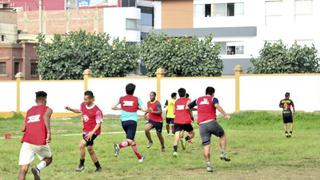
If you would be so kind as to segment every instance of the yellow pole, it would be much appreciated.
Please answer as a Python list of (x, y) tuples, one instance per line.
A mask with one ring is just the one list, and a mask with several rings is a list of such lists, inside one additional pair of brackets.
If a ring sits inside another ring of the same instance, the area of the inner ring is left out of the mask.
[(90, 69), (86, 69), (83, 73), (84, 85), (84, 91), (87, 91), (88, 89), (88, 81), (92, 74), (92, 71)]
[(160, 68), (158, 68), (155, 74), (156, 74), (157, 84), (157, 93), (156, 91), (157, 95), (157, 100), (160, 101), (161, 99), (161, 78), (164, 77), (165, 73), (164, 69)]
[(234, 70), (235, 72), (235, 112), (240, 112), (240, 78), (242, 70), (242, 69), (241, 65), (236, 65)]
[(20, 87), (21, 79), (23, 79), (23, 74), (20, 72), (15, 75), (16, 81), (16, 112), (17, 114), (21, 112), (20, 107), (21, 101), (20, 97), (21, 99), (20, 92)]

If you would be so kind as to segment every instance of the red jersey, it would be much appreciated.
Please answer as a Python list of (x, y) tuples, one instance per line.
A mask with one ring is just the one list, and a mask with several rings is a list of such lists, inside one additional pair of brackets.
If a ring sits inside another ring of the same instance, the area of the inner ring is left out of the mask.
[(187, 109), (189, 100), (186, 98), (180, 98), (176, 100), (175, 105), (175, 116), (174, 123), (177, 124), (191, 124), (192, 122), (192, 121), (189, 110)]
[[(82, 103), (81, 106), (80, 111), (81, 109), (83, 124), (83, 133), (87, 134), (88, 133), (94, 129), (97, 124), (103, 122), (103, 116), (102, 111), (97, 107), (99, 106), (94, 105), (91, 107), (86, 107), (88, 106), (84, 103)], [(101, 132), (101, 125), (98, 130), (94, 133), (97, 135), (99, 135)]]
[[(157, 101), (153, 102), (153, 103), (149, 101), (147, 104), (148, 109), (150, 109), (150, 107), (153, 111), (157, 111), (161, 110), (161, 104)], [(155, 122), (162, 122), (162, 115), (160, 114), (149, 113), (149, 119)]]
[(119, 101), (119, 102), (121, 105), (121, 109), (127, 112), (137, 112), (139, 109), (139, 101), (137, 97), (131, 95), (128, 95), (121, 97)]
[(202, 122), (209, 120), (216, 120), (216, 109), (214, 105), (215, 102), (217, 102), (217, 99), (212, 97), (213, 96), (202, 96), (196, 100), (196, 103), (198, 111), (198, 118), (197, 122), (200, 124)]
[(26, 142), (35, 145), (44, 145), (48, 143), (46, 143), (47, 133), (47, 129), (45, 125), (44, 118), (46, 112), (48, 108), (48, 107), (44, 105), (40, 105), (38, 106), (34, 106), (27, 111), (27, 113), (26, 117), (24, 121), (25, 125), (25, 130), (24, 134), (22, 138), (22, 142)]

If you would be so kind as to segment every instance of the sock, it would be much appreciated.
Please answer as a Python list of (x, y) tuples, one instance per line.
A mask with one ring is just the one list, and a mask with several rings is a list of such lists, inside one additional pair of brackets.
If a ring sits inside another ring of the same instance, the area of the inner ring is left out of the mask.
[(123, 142), (119, 144), (120, 149), (123, 148), (127, 147), (128, 146), (128, 142), (126, 140), (124, 141)]
[(80, 166), (84, 166), (85, 159), (80, 159)]
[(136, 145), (135, 145), (131, 146), (131, 147), (134, 152), (136, 156), (139, 160), (143, 157), (142, 156), (139, 152)]
[(46, 162), (44, 161), (42, 161), (35, 167), (40, 171), (46, 167)]
[(288, 134), (287, 130), (286, 132), (285, 130), (285, 134)]
[(176, 145), (173, 146), (174, 152), (177, 152), (178, 146)]
[(191, 138), (188, 136), (186, 136), (185, 139), (187, 141), (189, 141)]
[(97, 168), (101, 168), (99, 161), (98, 161), (94, 163), (96, 167)]

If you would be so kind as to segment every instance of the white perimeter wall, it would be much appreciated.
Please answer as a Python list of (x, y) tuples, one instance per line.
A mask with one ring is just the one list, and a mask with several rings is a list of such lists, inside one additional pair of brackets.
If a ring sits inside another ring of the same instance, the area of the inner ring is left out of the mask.
[[(318, 75), (259, 75), (255, 76), (251, 75), (242, 75), (240, 78), (240, 110), (244, 111), (253, 110), (282, 110), (278, 108), (279, 101), (284, 97), (285, 92), (289, 91), (298, 111), (320, 111), (320, 74)], [(67, 105), (78, 108), (83, 101), (83, 97), (84, 81), (21, 81), (21, 111), (26, 112), (28, 108), (35, 104), (35, 92), (42, 90), (48, 92), (48, 105), (56, 112), (66, 112), (63, 107)], [(191, 100), (204, 95), (206, 86), (213, 86), (216, 90), (215, 96), (219, 99), (221, 106), (229, 113), (235, 112), (235, 80), (233, 77), (211, 78), (187, 78), (162, 78), (161, 83), (161, 103), (164, 105), (165, 100), (169, 98), (172, 92), (176, 92), (179, 88), (184, 87), (190, 95)], [(135, 95), (139, 97), (145, 105), (149, 98), (149, 92), (157, 90), (157, 85), (156, 78), (93, 78), (88, 81), (89, 89), (93, 91), (96, 97), (96, 103), (102, 110), (106, 114), (119, 114), (119, 112), (111, 110), (111, 106), (119, 100), (119, 97), (125, 95), (125, 88), (126, 84), (131, 83), (137, 84)], [(10, 112), (16, 110), (16, 81), (0, 81), (0, 92), (1, 96), (0, 107), (0, 112)]]

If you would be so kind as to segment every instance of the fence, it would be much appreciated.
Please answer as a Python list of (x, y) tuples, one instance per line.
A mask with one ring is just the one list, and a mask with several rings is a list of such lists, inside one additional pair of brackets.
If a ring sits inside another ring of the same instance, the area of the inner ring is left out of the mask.
[(235, 69), (235, 76), (211, 77), (164, 77), (165, 73), (163, 69), (158, 69), (154, 78), (148, 77), (99, 78), (91, 78), (91, 70), (86, 70), (83, 76), (83, 80), (24, 80), (21, 73), (16, 74), (16, 81), (0, 81), (1, 96), (0, 109), (0, 116), (8, 116), (15, 112), (26, 112), (28, 108), (35, 104), (35, 91), (43, 90), (48, 93), (48, 104), (54, 111), (56, 116), (71, 116), (63, 109), (66, 105), (78, 108), (83, 99), (83, 91), (89, 89), (94, 92), (96, 99), (96, 104), (103, 110), (104, 114), (118, 114), (119, 112), (111, 110), (111, 106), (118, 101), (119, 97), (125, 94), (125, 84), (134, 82), (137, 86), (135, 95), (141, 98), (145, 105), (149, 98), (149, 92), (156, 91), (158, 95), (158, 99), (163, 104), (170, 96), (171, 92), (176, 92), (178, 88), (183, 87), (187, 89), (191, 99), (204, 95), (206, 86), (213, 86), (216, 90), (215, 96), (219, 99), (222, 106), (228, 113), (251, 110), (279, 110), (278, 105), (279, 101), (283, 98), (285, 92), (290, 91), (297, 110), (306, 111), (320, 111), (320, 74), (287, 74), (255, 75), (241, 74), (241, 68), (238, 64)]

